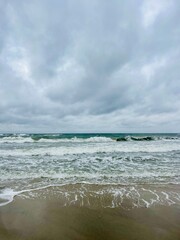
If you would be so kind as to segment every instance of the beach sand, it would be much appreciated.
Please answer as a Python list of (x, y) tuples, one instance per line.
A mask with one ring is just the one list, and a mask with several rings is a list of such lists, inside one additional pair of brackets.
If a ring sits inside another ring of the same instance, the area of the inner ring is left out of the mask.
[(58, 199), (21, 199), (20, 197), (16, 197), (13, 202), (0, 208), (0, 240), (46, 240), (64, 240), (68, 239), (77, 240), (121, 240), (139, 240), (143, 239), (146, 240), (150, 239), (157, 240), (165, 239), (180, 240), (180, 206), (176, 205), (172, 206), (157, 206), (149, 208), (135, 208), (130, 210), (126, 210), (121, 208), (93, 208), (74, 206), (63, 207), (59, 204)]

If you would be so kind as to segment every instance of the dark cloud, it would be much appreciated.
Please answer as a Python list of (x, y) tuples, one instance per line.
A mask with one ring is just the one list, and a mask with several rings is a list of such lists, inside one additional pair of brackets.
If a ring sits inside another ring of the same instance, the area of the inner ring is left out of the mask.
[(70, 0), (46, 0), (34, 1), (10, 0), (6, 1), (0, 0), (0, 131), (37, 132), (46, 131), (67, 132), (88, 131), (107, 132), (111, 131), (156, 132), (180, 132), (178, 123), (180, 119), (180, 70), (179, 66), (180, 52), (180, 42), (179, 1), (162, 0), (158, 1), (152, 0), (124, 1), (80, 0), (76, 1)]

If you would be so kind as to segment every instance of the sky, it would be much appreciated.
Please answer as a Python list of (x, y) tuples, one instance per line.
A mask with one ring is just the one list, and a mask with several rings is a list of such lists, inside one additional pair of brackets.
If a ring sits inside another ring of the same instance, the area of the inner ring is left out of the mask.
[(19, 0), (0, 0), (0, 132), (127, 132), (180, 132), (180, 0), (113, 0), (109, 1), (103, 0), (33, 0), (29, 1)]

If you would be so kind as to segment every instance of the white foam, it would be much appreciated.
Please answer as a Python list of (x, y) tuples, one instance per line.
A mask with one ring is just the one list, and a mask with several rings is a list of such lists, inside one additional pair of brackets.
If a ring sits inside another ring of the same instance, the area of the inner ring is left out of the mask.
[(167, 201), (170, 205), (173, 204), (175, 204), (175, 202), (169, 198), (169, 197), (168, 193), (162, 191), (162, 194), (164, 194)]
[(4, 206), (12, 202), (14, 198), (18, 193), (19, 192), (14, 192), (14, 190), (9, 188), (5, 189), (1, 192), (3, 193), (0, 193), (0, 199), (4, 200), (2, 201), (4, 202), (0, 203), (0, 206)]
[[(144, 188), (136, 186), (132, 186), (102, 185), (102, 186), (87, 184), (74, 184), (68, 185), (68, 188), (66, 188), (66, 184), (56, 185), (49, 185), (32, 189), (28, 189), (20, 191), (15, 191), (11, 189), (4, 189), (0, 196), (1, 199), (4, 200), (0, 205), (3, 206), (8, 204), (13, 201), (13, 198), (18, 195), (21, 195), (22, 198), (28, 198), (33, 199), (37, 197), (43, 198), (47, 197), (48, 193), (52, 192), (62, 200), (64, 198), (64, 203), (62, 202), (64, 206), (76, 205), (83, 206), (91, 206), (99, 204), (103, 207), (108, 208), (114, 208), (121, 207), (130, 209), (136, 207), (146, 207), (148, 208), (154, 205), (165, 205), (180, 204), (179, 198), (175, 197), (178, 193), (171, 190), (164, 191), (160, 191), (157, 187), (153, 189), (148, 187)], [(130, 199), (131, 205), (127, 206), (127, 199)], [(171, 195), (171, 198), (168, 196)]]
[[(53, 145), (47, 146), (48, 145), (38, 147), (38, 145), (37, 145), (33, 148), (25, 148), (27, 149), (22, 148), (4, 149), (0, 149), (0, 155), (2, 156), (6, 156), (10, 155), (15, 156), (20, 156), (41, 155), (45, 155), (45, 154), (61, 156), (67, 154), (74, 154), (93, 153), (102, 152), (107, 153), (114, 152), (118, 153), (125, 152), (123, 153), (130, 152), (148, 152), (146, 153), (155, 152), (166, 152), (180, 150), (180, 145), (179, 143), (175, 143), (163, 142), (161, 141), (156, 143), (156, 144), (148, 142), (144, 142), (140, 144), (139, 142), (117, 142), (108, 139), (107, 141), (105, 140), (104, 142), (100, 141), (101, 142), (95, 142), (96, 144), (95, 145), (93, 141), (88, 143), (87, 145), (85, 141), (83, 143), (78, 145), (78, 144), (65, 145), (59, 144), (58, 146), (51, 144)], [(91, 141), (89, 140), (91, 139), (87, 140), (86, 141)]]
[(27, 143), (36, 143), (40, 142), (41, 143), (64, 143), (62, 142), (69, 143), (83, 143), (104, 142), (110, 142), (115, 141), (109, 137), (99, 137), (81, 138), (74, 137), (72, 138), (51, 138), (53, 139), (43, 138), (37, 139), (37, 140), (27, 136), (28, 137), (24, 137), (27, 135), (18, 135), (20, 136), (16, 136), (6, 137), (0, 138), (0, 143), (20, 143), (18, 144)]
[(34, 141), (33, 139), (29, 137), (17, 136), (13, 136), (9, 137), (6, 137), (0, 138), (0, 143), (27, 143), (25, 142), (29, 143), (33, 143)]

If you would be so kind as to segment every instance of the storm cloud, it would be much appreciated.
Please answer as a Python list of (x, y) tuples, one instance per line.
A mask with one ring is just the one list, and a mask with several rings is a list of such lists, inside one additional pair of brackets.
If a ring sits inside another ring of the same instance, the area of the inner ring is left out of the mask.
[(152, 132), (180, 132), (180, 0), (121, 0), (106, 1), (102, 0), (38, 0), (25, 1), (21, 0), (0, 0), (0, 132), (7, 132)]

